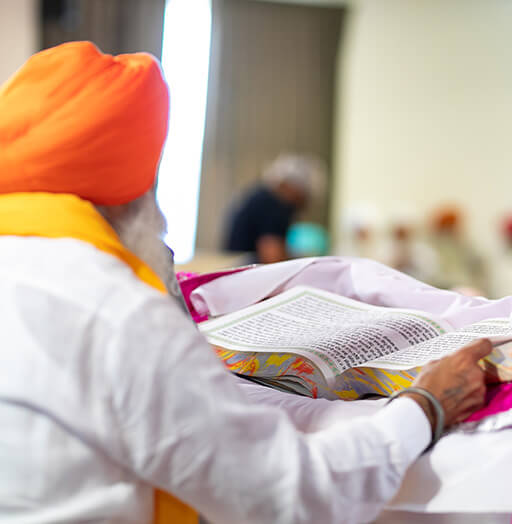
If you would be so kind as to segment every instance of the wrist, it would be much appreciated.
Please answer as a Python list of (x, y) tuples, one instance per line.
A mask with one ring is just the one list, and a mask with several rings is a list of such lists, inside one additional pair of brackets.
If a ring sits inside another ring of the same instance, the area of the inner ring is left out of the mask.
[(429, 422), (433, 436), (436, 426), (436, 415), (431, 403), (428, 399), (421, 395), (416, 393), (409, 392), (402, 395), (404, 397), (409, 398), (417, 403), (423, 411)]
[[(430, 444), (425, 451), (430, 450), (438, 441), (442, 436), (445, 426), (445, 415), (443, 407), (439, 401), (434, 395), (424, 388), (416, 386), (412, 386), (402, 390), (395, 391), (388, 400), (388, 403), (403, 395), (409, 396), (412, 400), (418, 404), (425, 414), (428, 420), (430, 421), (432, 429), (432, 439)], [(431, 406), (423, 405), (423, 400), (414, 397), (423, 397)]]

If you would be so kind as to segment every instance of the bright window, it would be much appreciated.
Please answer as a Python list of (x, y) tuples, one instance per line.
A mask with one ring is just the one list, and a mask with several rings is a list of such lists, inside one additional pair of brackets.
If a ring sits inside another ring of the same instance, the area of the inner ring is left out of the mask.
[(168, 233), (165, 240), (175, 253), (176, 263), (182, 263), (191, 259), (194, 254), (205, 121), (212, 20), (210, 0), (167, 0), (164, 24), (162, 62), (163, 69), (170, 87), (171, 97), (171, 104), (169, 134), (160, 166), (157, 196), (159, 204), (168, 221)]

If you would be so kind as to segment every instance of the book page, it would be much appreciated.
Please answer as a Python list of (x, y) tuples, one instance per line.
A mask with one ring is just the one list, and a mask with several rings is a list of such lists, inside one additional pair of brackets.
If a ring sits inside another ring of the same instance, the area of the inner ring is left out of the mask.
[(401, 349), (444, 333), (451, 328), (448, 324), (422, 312), (372, 306), (321, 290), (304, 286), (298, 286), (266, 301), (200, 325), (200, 329), (212, 345), (239, 351), (294, 353), (309, 358), (323, 373), (328, 383), (333, 383), (335, 377), (346, 370), (393, 353)]
[[(508, 318), (500, 318), (496, 319), (488, 319), (445, 334), (439, 337), (421, 343), (376, 360), (365, 364), (365, 367), (388, 369), (406, 369), (423, 365), (432, 360), (441, 358), (459, 349), (463, 346), (474, 340), (482, 338), (489, 338), (494, 343), (512, 339), (512, 324)], [(499, 351), (495, 349), (496, 358)], [(491, 356), (491, 360), (495, 357)]]

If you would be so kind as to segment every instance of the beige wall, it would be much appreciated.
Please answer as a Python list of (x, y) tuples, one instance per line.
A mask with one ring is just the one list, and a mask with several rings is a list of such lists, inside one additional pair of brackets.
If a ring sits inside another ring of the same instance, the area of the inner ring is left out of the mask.
[(427, 212), (439, 202), (460, 202), (471, 215), (469, 226), (471, 237), (484, 248), (494, 246), (497, 219), (503, 212), (512, 210), (512, 3), (508, 0), (359, 0), (353, 4), (339, 58), (335, 172), (336, 182), (332, 220), (339, 237), (343, 209), (355, 202), (366, 201), (379, 206), (385, 215), (406, 204), (421, 213)]
[(38, 49), (38, 32), (37, 28), (38, 2), (35, 0), (0, 0), (0, 83), (2, 83), (15, 71), (21, 66), (26, 59)]

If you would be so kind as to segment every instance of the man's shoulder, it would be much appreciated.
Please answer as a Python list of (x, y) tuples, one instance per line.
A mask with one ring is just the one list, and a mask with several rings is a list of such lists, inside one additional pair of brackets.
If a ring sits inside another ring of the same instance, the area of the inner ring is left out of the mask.
[(264, 186), (257, 186), (248, 194), (248, 201), (252, 203), (261, 204), (259, 203), (266, 204), (278, 200), (271, 190)]
[(279, 212), (286, 207), (285, 203), (280, 200), (272, 191), (264, 186), (255, 186), (246, 196), (239, 208), (239, 212), (254, 217), (258, 217), (259, 221), (265, 213), (274, 213)]
[(21, 287), (39, 296), (47, 296), (50, 303), (60, 303), (71, 309), (92, 315), (100, 315), (114, 324), (120, 321), (134, 309), (143, 308), (145, 303), (163, 298), (163, 294), (142, 282), (125, 263), (114, 256), (106, 253), (87, 243), (73, 239), (16, 238), (8, 240), (0, 239), (0, 271), (5, 285)]

